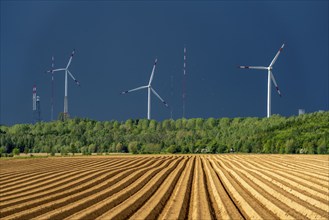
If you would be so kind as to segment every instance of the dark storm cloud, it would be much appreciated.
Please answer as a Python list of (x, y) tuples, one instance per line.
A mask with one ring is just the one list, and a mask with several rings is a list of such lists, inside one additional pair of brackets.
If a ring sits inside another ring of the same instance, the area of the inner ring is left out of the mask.
[[(187, 46), (187, 80), (186, 117), (229, 117), (266, 116), (267, 71), (247, 70), (236, 69), (236, 65), (254, 65), (268, 66), (284, 40), (286, 45), (274, 67), (273, 72), (283, 94), (281, 99), (272, 87), (272, 113), (287, 116), (297, 114), (298, 108), (304, 108), (308, 112), (328, 109), (328, 1), (272, 1), (268, 2), (212, 1), (183, 1), (179, 2), (163, 1), (158, 2), (146, 1), (138, 2), (76, 1), (1, 1), (1, 124), (28, 123), (32, 121), (32, 86), (36, 83), (41, 100), (41, 111), (44, 120), (50, 120), (51, 75), (43, 72), (51, 67), (51, 55), (55, 55), (55, 67), (65, 67), (71, 52), (75, 47), (76, 51), (70, 70), (82, 84), (79, 88), (69, 79), (69, 111), (72, 117), (86, 117), (98, 120), (125, 120), (131, 118), (145, 118), (147, 111), (147, 91), (142, 91), (120, 96), (121, 91), (147, 84), (151, 72), (154, 59), (159, 58), (153, 85), (172, 108), (174, 118), (182, 117), (182, 102), (183, 46)], [(64, 82), (64, 73), (58, 72), (55, 76), (55, 116), (63, 110)], [(165, 108), (161, 102), (152, 95), (152, 118), (162, 120), (170, 117), (170, 109)]]

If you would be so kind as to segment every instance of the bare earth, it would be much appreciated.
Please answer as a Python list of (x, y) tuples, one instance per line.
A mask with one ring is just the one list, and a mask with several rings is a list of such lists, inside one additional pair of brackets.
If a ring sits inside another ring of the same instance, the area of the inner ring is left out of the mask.
[(66, 157), (0, 160), (0, 219), (137, 219), (290, 219), (329, 219), (329, 155), (241, 155), (201, 155), (115, 156)]

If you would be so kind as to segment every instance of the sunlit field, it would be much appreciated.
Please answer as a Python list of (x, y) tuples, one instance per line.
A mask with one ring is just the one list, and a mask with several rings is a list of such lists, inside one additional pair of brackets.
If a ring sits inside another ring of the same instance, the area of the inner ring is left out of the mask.
[(126, 219), (181, 219), (185, 218), (194, 219), (245, 219), (329, 219), (329, 155), (247, 155), (239, 154), (207, 155), (186, 155), (94, 156), (56, 157), (25, 159), (0, 159), (1, 177), (0, 181), (1, 191), (0, 201), (1, 219)]

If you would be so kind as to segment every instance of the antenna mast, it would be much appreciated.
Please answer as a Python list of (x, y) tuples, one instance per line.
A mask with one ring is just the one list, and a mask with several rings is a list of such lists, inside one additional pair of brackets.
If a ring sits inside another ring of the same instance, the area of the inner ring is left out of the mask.
[(182, 96), (183, 104), (183, 118), (185, 118), (185, 114), (186, 106), (185, 107), (186, 101), (186, 48), (184, 45), (184, 58), (183, 73), (183, 92)]
[[(51, 91), (52, 89), (51, 94), (51, 121), (53, 121), (54, 105), (54, 73), (55, 72), (51, 71), (52, 76)], [(52, 70), (54, 70), (54, 56), (52, 56)]]
[[(174, 82), (173, 79), (173, 75), (171, 75), (171, 99), (173, 103), (174, 92), (173, 89), (174, 88), (173, 83)], [(170, 110), (170, 116), (171, 114), (170, 118), (173, 119), (173, 105), (171, 105)]]

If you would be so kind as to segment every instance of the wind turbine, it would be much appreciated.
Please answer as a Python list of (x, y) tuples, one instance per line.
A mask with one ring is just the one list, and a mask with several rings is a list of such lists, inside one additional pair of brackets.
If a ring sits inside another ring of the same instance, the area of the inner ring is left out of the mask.
[(80, 84), (75, 78), (72, 73), (68, 69), (72, 61), (73, 55), (74, 57), (75, 49), (72, 52), (67, 65), (65, 68), (61, 68), (49, 70), (46, 72), (51, 72), (51, 73), (59, 71), (65, 71), (65, 87), (64, 104), (64, 116), (67, 117), (68, 115), (68, 78), (68, 73), (70, 76), (75, 82), (79, 87), (80, 85)]
[(274, 84), (277, 91), (281, 98), (281, 96), (282, 96), (280, 91), (273, 74), (272, 72), (273, 66), (277, 59), (280, 53), (283, 49), (284, 45), (284, 42), (283, 44), (278, 51), (272, 61), (268, 67), (260, 66), (240, 66), (237, 68), (246, 69), (250, 69), (267, 70), (268, 72), (268, 82), (267, 101), (267, 117), (269, 118), (271, 115), (271, 79), (273, 83)]
[(151, 84), (153, 80), (155, 68), (157, 63), (157, 59), (155, 59), (155, 62), (152, 71), (149, 81), (148, 85), (143, 86), (135, 88), (135, 89), (128, 90), (121, 93), (122, 94), (124, 94), (139, 90), (148, 88), (148, 106), (147, 119), (150, 120), (151, 118), (151, 92), (157, 97), (159, 98), (162, 103), (164, 103), (165, 106), (168, 107), (168, 105), (160, 96), (152, 87)]

